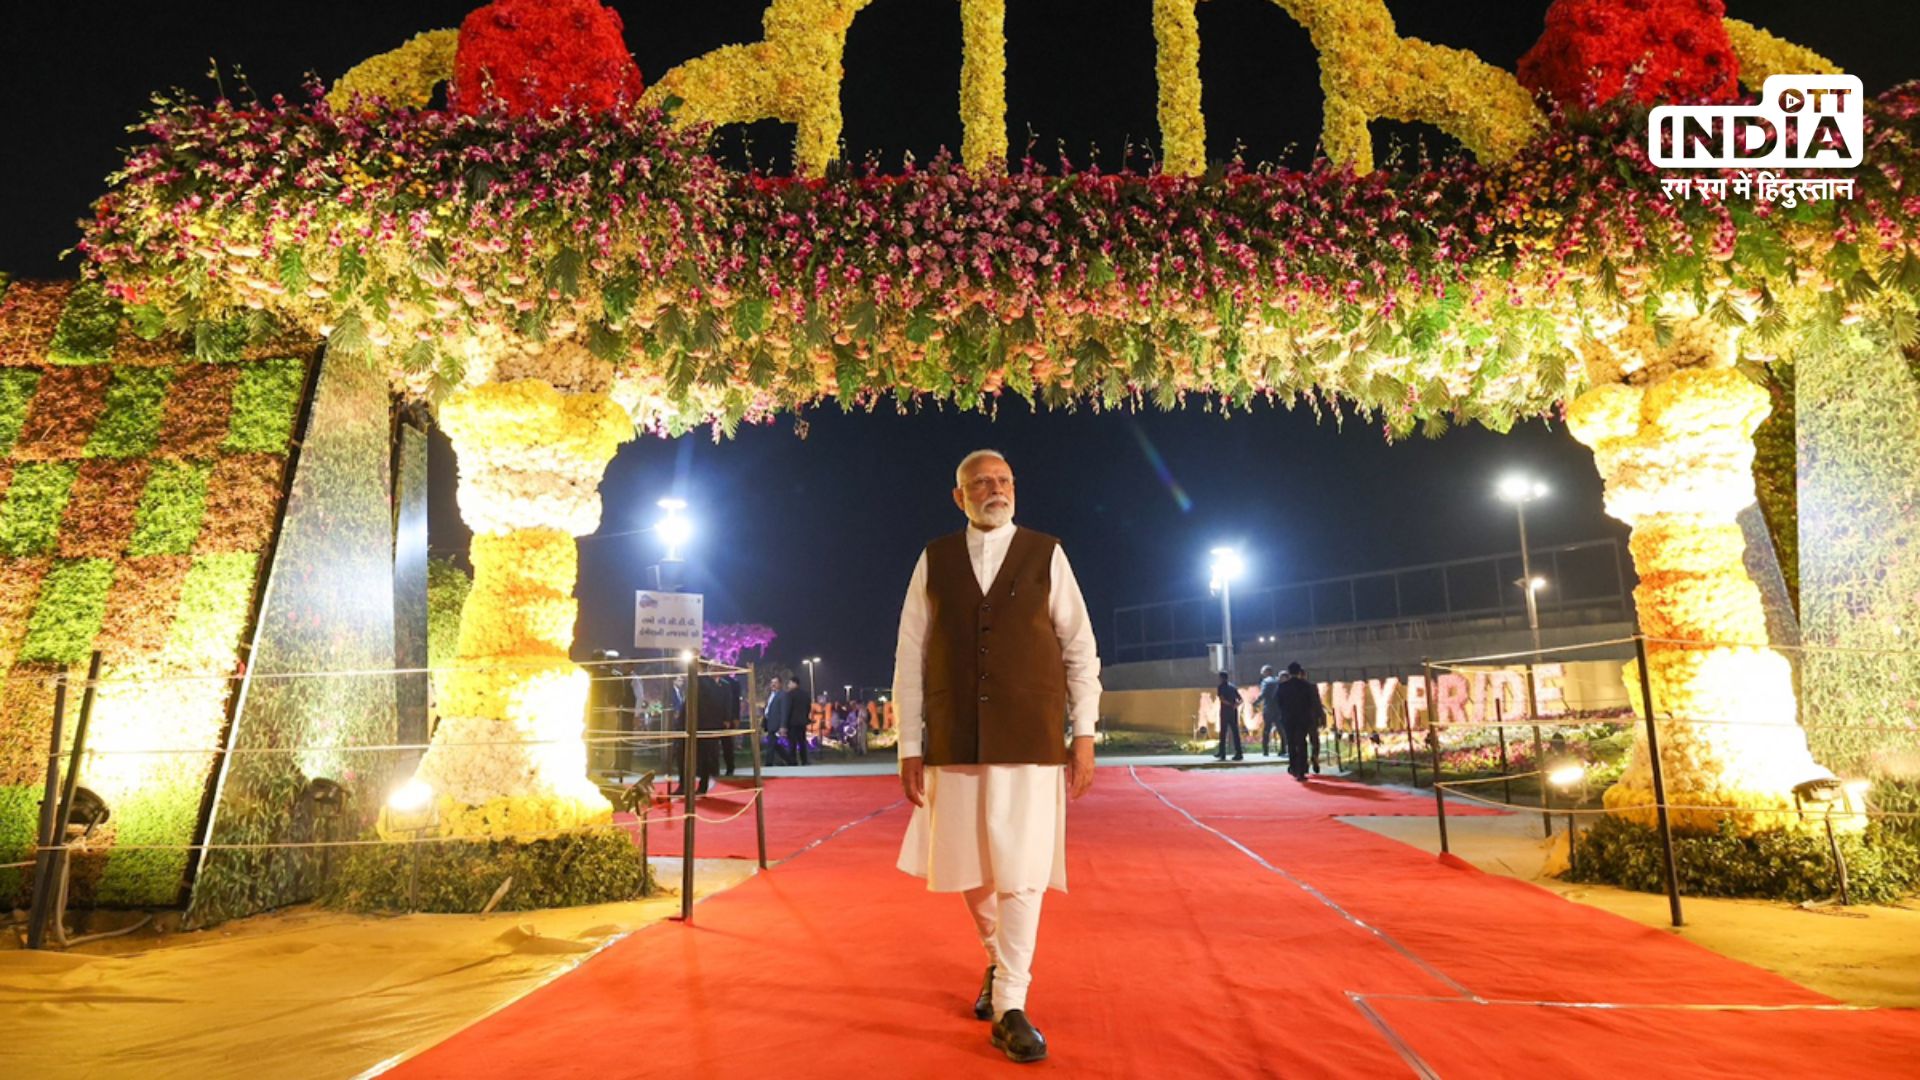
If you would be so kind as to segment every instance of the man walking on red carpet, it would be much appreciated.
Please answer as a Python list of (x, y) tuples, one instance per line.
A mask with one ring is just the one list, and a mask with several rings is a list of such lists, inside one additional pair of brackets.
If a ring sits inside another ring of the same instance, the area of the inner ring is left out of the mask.
[[(893, 695), (898, 708), (900, 771), (905, 795), (915, 806), (898, 861), (899, 869), (925, 878), (932, 892), (962, 892), (989, 961), (974, 1015), (992, 1020), (991, 1041), (1016, 1063), (1044, 1060), (1047, 1044), (1024, 1012), (1043, 896), (1048, 887), (1065, 890), (1065, 802), (1090, 790), (1094, 773), (1093, 736), (1098, 715), (1099, 659), (1081, 591), (1057, 539), (1014, 525), (1014, 478), (1006, 459), (993, 450), (968, 454), (957, 470), (953, 499), (969, 520), (965, 530), (930, 542), (913, 570), (900, 621)], [(1071, 748), (1062, 729), (1070, 718)]]

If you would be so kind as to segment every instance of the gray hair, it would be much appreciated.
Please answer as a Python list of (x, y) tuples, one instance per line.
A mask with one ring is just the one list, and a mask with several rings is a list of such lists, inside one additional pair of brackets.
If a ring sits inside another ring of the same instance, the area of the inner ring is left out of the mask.
[(996, 459), (1010, 466), (1003, 454), (996, 450), (990, 449), (979, 449), (968, 454), (959, 464), (956, 468), (955, 477), (955, 487), (965, 487), (965, 474), (969, 467), (977, 462), (988, 459)]

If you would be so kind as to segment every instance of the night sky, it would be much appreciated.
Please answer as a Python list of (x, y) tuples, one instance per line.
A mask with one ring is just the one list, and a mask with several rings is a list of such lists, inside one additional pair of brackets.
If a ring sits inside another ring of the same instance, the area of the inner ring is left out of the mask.
[[(1197, 407), (1169, 414), (1034, 413), (1009, 400), (995, 418), (934, 408), (845, 415), (833, 404), (807, 412), (803, 440), (791, 416), (718, 445), (701, 433), (675, 442), (647, 438), (624, 447), (607, 473), (602, 532), (582, 540), (580, 650), (628, 645), (633, 595), (656, 556), (654, 499), (673, 493), (689, 499), (701, 531), (687, 555), (712, 620), (765, 622), (780, 632), (773, 659), (822, 655), (821, 686), (886, 682), (900, 595), (921, 544), (962, 524), (948, 496), (955, 461), (986, 445), (1007, 454), (1019, 479), (1019, 521), (1061, 536), (1084, 588), (1105, 653), (1115, 604), (1204, 593), (1208, 547), (1242, 542), (1251, 560), (1249, 587), (1514, 549), (1511, 513), (1491, 496), (1494, 477), (1512, 465), (1533, 470), (1556, 489), (1534, 518), (1537, 545), (1625, 534), (1603, 515), (1591, 457), (1557, 426), (1533, 421), (1504, 436), (1474, 428), (1388, 446), (1375, 426), (1265, 406), (1224, 420)], [(296, 92), (306, 71), (328, 78), (422, 30), (457, 25), (471, 3), (131, 4), (95, 2), (9, 5), (0, 70), (0, 268), (27, 279), (75, 275), (61, 259), (152, 90), (176, 86), (205, 90), (210, 57), (245, 69), (257, 93)], [(1125, 148), (1155, 145), (1153, 54), (1149, 0), (1013, 0), (1008, 6), (1009, 123), (1013, 147), (1032, 145), (1035, 158), (1118, 161)], [(959, 6), (951, 0), (876, 0), (849, 32), (843, 101), (850, 155), (895, 165), (907, 151), (923, 159), (958, 143)], [(1318, 133), (1320, 102), (1314, 56), (1304, 33), (1268, 0), (1213, 0), (1199, 6), (1210, 152), (1303, 166)], [(1919, 73), (1920, 5), (1894, 0), (1844, 5), (1730, 0), (1729, 12), (1833, 57), (1876, 93)], [(648, 79), (715, 46), (758, 39), (763, 0), (618, 3), (635, 57)], [(1390, 1), (1401, 33), (1463, 48), (1508, 69), (1538, 36), (1545, 0)], [(735, 159), (783, 167), (791, 129), (766, 124), (722, 135), (720, 149)], [(467, 542), (452, 504), (451, 451), (437, 452), (432, 544), (446, 552)], [(1149, 461), (1149, 446), (1164, 459), (1166, 480)], [(1413, 130), (1380, 123), (1377, 135)]]

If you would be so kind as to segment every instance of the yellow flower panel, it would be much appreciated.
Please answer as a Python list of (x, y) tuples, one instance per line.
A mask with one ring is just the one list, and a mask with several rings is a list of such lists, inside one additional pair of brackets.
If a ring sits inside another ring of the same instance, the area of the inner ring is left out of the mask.
[(1777, 74), (1840, 74), (1843, 70), (1830, 60), (1808, 48), (1784, 40), (1745, 21), (1729, 18), (1724, 21), (1730, 44), (1739, 62), (1739, 77), (1742, 84), (1756, 92), (1761, 89), (1767, 76)]
[(495, 575), (501, 580), (515, 582), (517, 587), (543, 589), (562, 596), (571, 596), (577, 576), (577, 544), (572, 537), (561, 531), (548, 528), (533, 528), (502, 535), (482, 534), (474, 536), (470, 549), (470, 559), (476, 573), (476, 586), (482, 574)]
[(337, 111), (349, 109), (357, 98), (370, 102), (376, 99), (398, 107), (421, 107), (428, 104), (436, 86), (452, 77), (459, 30), (444, 29), (419, 34), (398, 48), (361, 62), (340, 78), (327, 95), (328, 105)]
[(1704, 575), (1686, 574), (1646, 574), (1633, 592), (1643, 633), (1651, 637), (1716, 643), (1763, 644), (1767, 641), (1766, 624), (1759, 591), (1737, 564), (1734, 572)]
[(1006, 124), (1005, 31), (1006, 0), (961, 0), (963, 58), (960, 92), (960, 113), (963, 126), (962, 160), (969, 169), (979, 172), (1005, 167), (1008, 148)]
[(1655, 518), (1634, 527), (1628, 546), (1635, 566), (1643, 581), (1663, 573), (1716, 573), (1742, 565), (1746, 543), (1744, 534), (1737, 524), (1726, 522), (1708, 525), (1695, 524), (1690, 520)]

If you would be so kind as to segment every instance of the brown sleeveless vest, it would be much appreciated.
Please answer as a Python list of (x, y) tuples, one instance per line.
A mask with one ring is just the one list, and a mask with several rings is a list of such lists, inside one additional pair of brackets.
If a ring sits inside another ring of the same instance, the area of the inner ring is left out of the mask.
[(924, 678), (926, 728), (925, 763), (932, 766), (986, 764), (1065, 764), (1066, 678), (1062, 650), (1050, 617), (1051, 564), (1057, 539), (1018, 527), (997, 577), (983, 596), (978, 584), (963, 531), (934, 541), (926, 549), (930, 619)]

